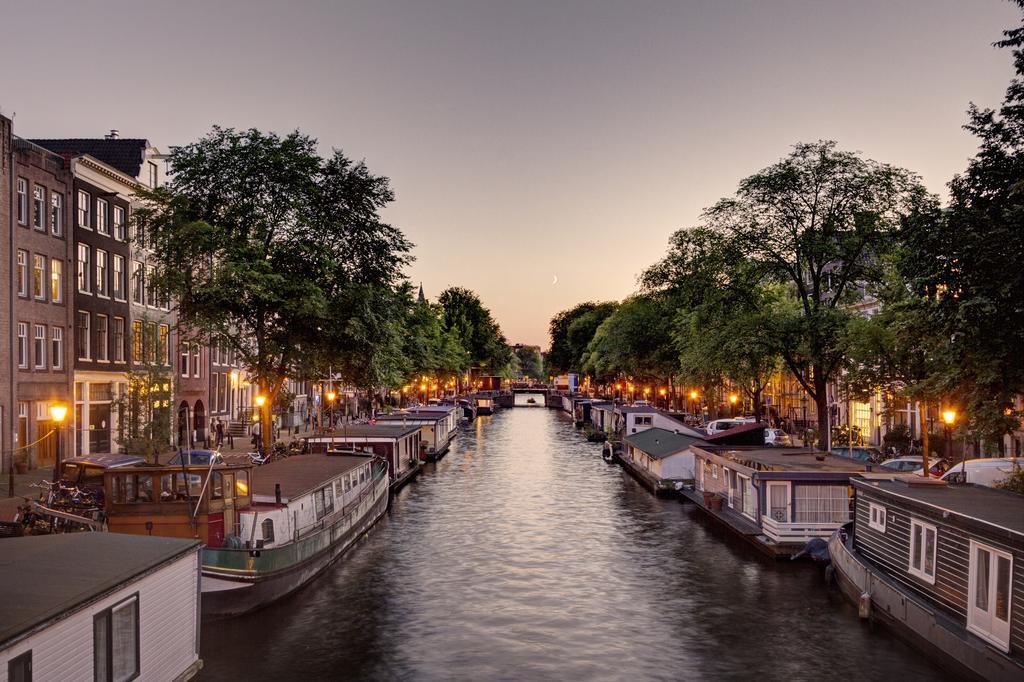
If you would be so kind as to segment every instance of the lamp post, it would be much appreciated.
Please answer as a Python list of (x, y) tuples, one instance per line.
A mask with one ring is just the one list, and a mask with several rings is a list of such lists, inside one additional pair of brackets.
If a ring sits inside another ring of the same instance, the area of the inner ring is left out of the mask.
[(957, 414), (954, 409), (948, 408), (941, 413), (945, 428), (945, 440), (946, 438), (945, 448), (946, 466), (951, 465), (952, 455), (952, 449), (951, 436), (952, 428), (957, 418)]
[(697, 410), (697, 403), (699, 396), (698, 392), (695, 390), (690, 390), (689, 397), (691, 401), (691, 413), (696, 416)]
[(334, 425), (334, 402), (337, 396), (337, 394), (333, 390), (329, 390), (326, 395), (328, 403), (328, 409), (329, 413), (328, 417), (331, 428), (333, 431)]
[(56, 450), (53, 480), (59, 480), (62, 462), (62, 426), (67, 414), (68, 409), (67, 404), (59, 402), (51, 405), (49, 409), (51, 417), (55, 425), (55, 440)]
[(729, 395), (728, 399), (731, 407), (730, 416), (735, 417), (736, 406), (738, 402), (738, 398), (737, 394), (733, 393)]
[(668, 410), (668, 402), (666, 397), (667, 393), (666, 388), (659, 388), (659, 394), (664, 404), (664, 408)]
[(266, 402), (266, 396), (259, 394), (255, 396), (254, 401), (258, 409), (259, 422), (260, 426), (260, 434), (257, 447), (258, 451), (262, 453), (264, 450), (264, 445), (267, 435), (265, 432), (265, 425), (263, 417), (263, 409)]

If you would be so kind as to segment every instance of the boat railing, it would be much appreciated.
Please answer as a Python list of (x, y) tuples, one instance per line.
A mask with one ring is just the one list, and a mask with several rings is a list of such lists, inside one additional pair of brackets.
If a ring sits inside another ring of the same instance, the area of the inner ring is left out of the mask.
[(326, 530), (349, 522), (366, 500), (375, 494), (378, 484), (387, 474), (387, 461), (380, 460), (371, 471), (371, 478), (358, 496), (332, 517), (326, 517), (294, 534), (292, 542), (277, 547), (265, 548), (217, 548), (203, 547), (203, 568), (222, 572), (243, 575), (279, 570), (295, 564), (326, 549), (336, 539)]

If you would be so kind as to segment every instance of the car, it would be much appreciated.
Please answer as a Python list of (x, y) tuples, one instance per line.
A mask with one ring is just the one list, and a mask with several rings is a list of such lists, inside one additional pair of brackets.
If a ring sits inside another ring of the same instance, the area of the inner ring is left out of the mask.
[(718, 419), (708, 423), (705, 429), (708, 435), (714, 435), (733, 428), (747, 424), (748, 423), (740, 419)]
[(224, 460), (221, 454), (216, 451), (197, 449), (180, 451), (168, 460), (167, 464), (180, 466), (184, 457), (186, 466), (206, 466), (224, 464)]
[(650, 405), (649, 401), (645, 400), (636, 400), (633, 402), (633, 406), (639, 407), (643, 407), (650, 406)]
[(942, 476), (942, 480), (952, 483), (967, 483), (991, 487), (1006, 478), (1017, 467), (1024, 466), (1024, 458), (1016, 457), (1008, 457), (1006, 458), (982, 458), (965, 460), (952, 465), (946, 473)]
[(787, 447), (792, 446), (792, 438), (783, 430), (775, 428), (767, 428), (765, 431), (765, 441), (764, 443), (766, 447)]
[[(923, 471), (923, 458), (919, 456), (906, 456), (889, 459), (883, 462), (878, 466), (887, 471), (899, 473), (911, 473), (920, 475)], [(940, 459), (932, 459), (929, 464), (930, 474), (935, 477), (941, 477), (946, 470), (946, 463)]]
[(868, 462), (877, 464), (882, 463), (885, 459), (884, 455), (879, 448), (867, 446), (840, 446), (831, 448), (831, 454), (835, 456), (862, 462)]

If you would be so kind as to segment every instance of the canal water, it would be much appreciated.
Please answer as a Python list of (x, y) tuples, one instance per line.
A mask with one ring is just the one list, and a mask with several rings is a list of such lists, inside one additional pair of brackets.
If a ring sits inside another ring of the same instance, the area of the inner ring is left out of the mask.
[(300, 680), (509, 680), (854, 679), (907, 681), (942, 678), (943, 672), (901, 642), (858, 621), (856, 611), (825, 585), (820, 568), (806, 564), (768, 561), (705, 523), (693, 506), (654, 498), (619, 468), (602, 461), (599, 445), (586, 442), (562, 413), (541, 408), (517, 408), (479, 419), (458, 435), (450, 453), (395, 497), (389, 514), (337, 564), (309, 586), (280, 603), (246, 617), (203, 625), (201, 655), (206, 665), (201, 679)]

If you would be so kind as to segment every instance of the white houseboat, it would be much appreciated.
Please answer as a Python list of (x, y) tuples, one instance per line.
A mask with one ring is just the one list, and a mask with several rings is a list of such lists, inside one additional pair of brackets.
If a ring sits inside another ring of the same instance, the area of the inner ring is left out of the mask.
[(371, 424), (349, 424), (341, 426), (338, 433), (330, 436), (305, 438), (307, 452), (315, 453), (358, 451), (372, 453), (384, 458), (387, 462), (392, 491), (396, 491), (415, 477), (419, 470), (419, 455), (421, 447), (421, 427), (417, 424), (386, 422)]
[(658, 495), (674, 494), (684, 485), (694, 483), (694, 456), (691, 447), (704, 442), (698, 438), (669, 431), (661, 428), (647, 428), (625, 438), (623, 451), (618, 459), (624, 467), (647, 488)]

